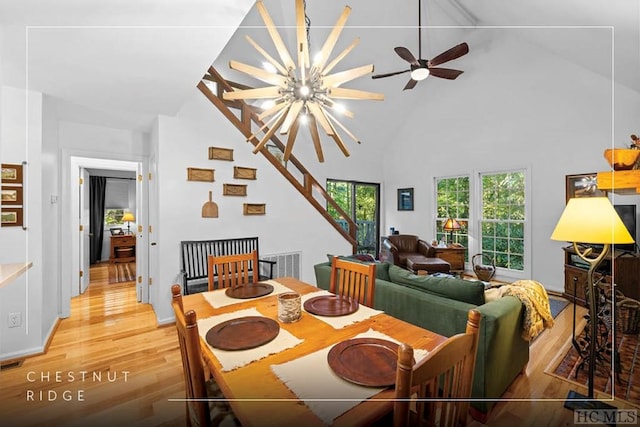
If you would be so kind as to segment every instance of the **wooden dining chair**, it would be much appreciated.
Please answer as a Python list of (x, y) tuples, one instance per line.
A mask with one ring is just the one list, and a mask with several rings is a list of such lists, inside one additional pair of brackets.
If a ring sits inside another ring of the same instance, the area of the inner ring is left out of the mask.
[[(470, 310), (465, 333), (454, 335), (438, 346), (421, 361), (414, 365), (413, 360), (413, 349), (407, 344), (401, 344), (398, 351), (398, 357), (393, 427), (420, 426), (466, 426), (477, 350), (481, 314), (476, 310)], [(410, 408), (415, 402), (415, 412)]]
[(245, 284), (254, 283), (259, 281), (259, 273), (258, 254), (256, 250), (249, 253), (233, 255), (219, 256), (208, 255), (208, 290), (211, 291), (217, 289), (233, 287)]
[(333, 257), (329, 291), (335, 294), (348, 296), (354, 298), (361, 304), (372, 307), (374, 303), (375, 283), (375, 264), (358, 263), (345, 260), (338, 257)]
[(203, 427), (214, 427), (220, 425), (223, 421), (229, 425), (235, 424), (233, 414), (227, 403), (219, 400), (223, 396), (217, 384), (211, 379), (207, 380), (209, 375), (205, 373), (200, 345), (200, 339), (195, 311), (191, 310), (184, 312), (180, 285), (172, 285), (172, 306), (176, 320), (176, 326), (182, 360), (185, 383), (186, 399), (186, 423), (188, 427), (194, 426)]

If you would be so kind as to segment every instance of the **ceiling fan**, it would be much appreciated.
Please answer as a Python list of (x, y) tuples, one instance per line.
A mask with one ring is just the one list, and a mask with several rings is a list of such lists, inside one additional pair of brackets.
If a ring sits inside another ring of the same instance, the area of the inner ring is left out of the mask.
[(418, 81), (426, 79), (430, 75), (451, 80), (456, 79), (463, 71), (445, 68), (434, 68), (437, 66), (458, 58), (469, 52), (468, 44), (465, 42), (455, 46), (430, 60), (422, 59), (421, 48), (421, 0), (419, 0), (418, 15), (418, 27), (419, 33), (418, 37), (419, 51), (419, 59), (416, 59), (412, 53), (405, 47), (395, 47), (394, 50), (399, 56), (410, 64), (410, 68), (406, 70), (376, 75), (371, 76), (374, 79), (388, 77), (409, 72), (411, 73), (411, 78), (405, 86), (403, 90), (414, 88)]

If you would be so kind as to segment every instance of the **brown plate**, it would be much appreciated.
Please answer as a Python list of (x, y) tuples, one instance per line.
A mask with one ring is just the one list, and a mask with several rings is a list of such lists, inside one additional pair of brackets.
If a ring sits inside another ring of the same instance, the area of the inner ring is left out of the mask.
[(258, 282), (253, 284), (247, 284), (238, 286), (231, 288), (227, 288), (225, 294), (231, 298), (244, 299), (254, 298), (262, 296), (267, 295), (273, 292), (274, 288), (272, 285), (266, 283)]
[(212, 347), (224, 350), (242, 350), (254, 348), (267, 343), (273, 340), (278, 335), (280, 327), (276, 321), (268, 318), (257, 316), (248, 316), (229, 320), (216, 325), (209, 330), (206, 335), (206, 340)]
[(359, 305), (358, 301), (350, 297), (339, 295), (324, 295), (311, 298), (306, 301), (303, 306), (306, 311), (313, 314), (324, 316), (341, 316), (351, 314), (358, 310)]
[(372, 338), (356, 338), (341, 342), (333, 347), (328, 354), (328, 362), (333, 371), (340, 377), (348, 381), (362, 386), (379, 387), (387, 387), (395, 384), (397, 362), (398, 344), (387, 340)]

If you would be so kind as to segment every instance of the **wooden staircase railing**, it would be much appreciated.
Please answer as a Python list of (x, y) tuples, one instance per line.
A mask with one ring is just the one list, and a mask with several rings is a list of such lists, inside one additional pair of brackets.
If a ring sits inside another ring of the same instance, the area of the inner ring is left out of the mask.
[[(356, 224), (350, 217), (335, 201), (326, 191), (324, 187), (314, 178), (292, 153), (285, 168), (265, 146), (259, 151), (303, 196), (351, 245), (353, 253), (357, 252)], [(223, 91), (234, 91), (233, 87), (246, 90), (247, 86), (229, 82), (222, 77), (214, 67), (210, 67), (207, 73), (199, 83), (197, 87), (244, 136), (255, 146), (259, 143), (260, 139), (256, 137), (249, 139), (253, 133), (251, 129), (252, 122), (262, 127), (265, 123), (258, 119), (259, 109), (248, 104), (242, 100), (227, 101), (222, 98)], [(330, 215), (327, 209), (328, 204), (335, 209), (349, 227), (347, 231), (340, 223)], [(284, 153), (285, 146), (275, 134), (269, 139)], [(212, 91), (206, 81), (216, 82), (216, 94)], [(240, 111), (239, 117), (232, 109)], [(265, 128), (263, 132), (268, 132), (270, 128)], [(289, 165), (293, 167), (294, 171), (290, 170)]]

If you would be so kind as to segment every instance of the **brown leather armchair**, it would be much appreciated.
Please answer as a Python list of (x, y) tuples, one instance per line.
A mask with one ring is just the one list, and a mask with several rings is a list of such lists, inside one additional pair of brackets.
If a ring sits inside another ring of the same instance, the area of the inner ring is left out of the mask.
[(383, 239), (380, 260), (387, 261), (403, 268), (416, 272), (422, 269), (428, 273), (442, 272), (447, 274), (450, 270), (450, 264), (446, 261), (436, 257), (434, 248), (427, 242), (418, 238), (418, 236), (397, 234), (389, 236)]

